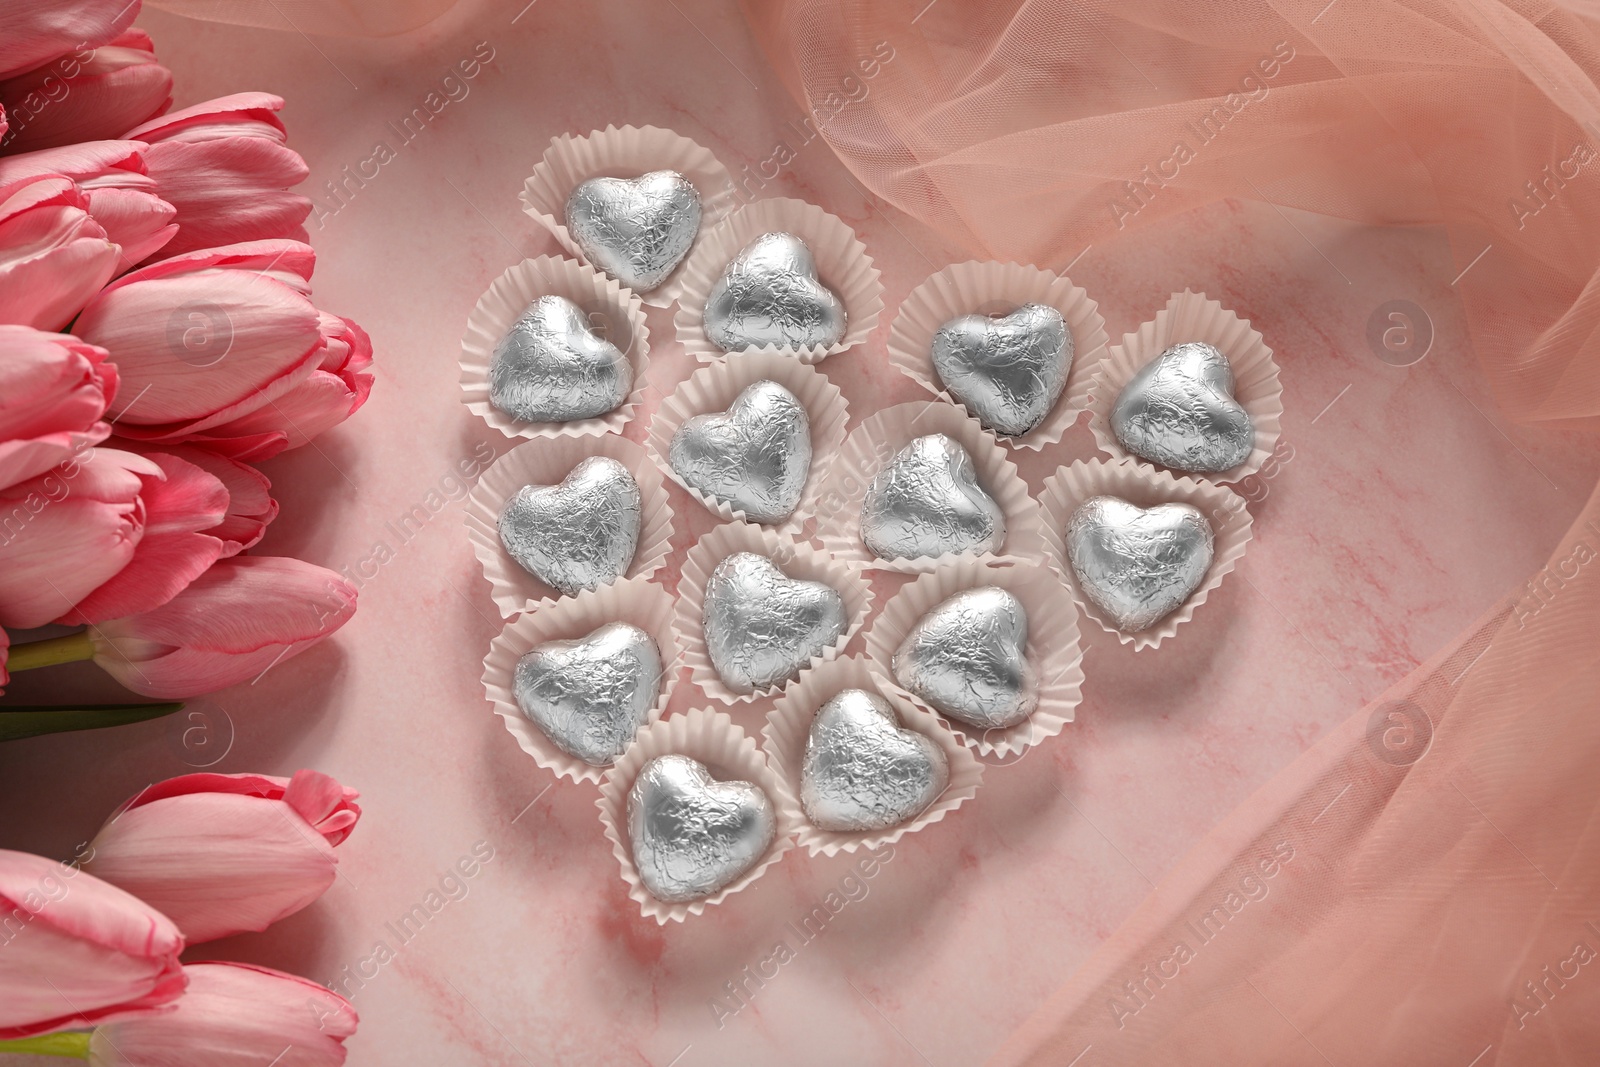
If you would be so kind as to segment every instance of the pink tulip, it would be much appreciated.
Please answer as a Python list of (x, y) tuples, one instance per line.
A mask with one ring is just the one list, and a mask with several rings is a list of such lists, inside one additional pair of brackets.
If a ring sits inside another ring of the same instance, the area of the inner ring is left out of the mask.
[(0, 79), (43, 65), (77, 47), (98, 45), (113, 40), (130, 27), (139, 11), (139, 5), (125, 0), (8, 0), (0, 9), (0, 40), (6, 41), (6, 51), (0, 62)]
[(222, 559), (161, 608), (96, 626), (87, 636), (94, 660), (127, 688), (150, 697), (173, 698), (210, 692), (257, 678), (280, 661), (298, 653), (341, 627), (356, 609), (356, 587), (332, 571), (292, 558), (238, 556)]
[[(304, 385), (319, 390), (319, 371), (339, 380), (340, 388), (320, 391), (343, 393), (334, 421), (348, 415), (364, 398), (365, 390), (346, 386), (344, 375), (360, 383), (359, 367), (370, 361), (370, 343), (342, 321), (319, 313), (307, 296), (314, 255), (311, 247), (291, 240), (250, 242), (186, 253), (150, 265), (116, 279), (96, 296), (74, 324), (77, 335), (107, 348), (122, 378), (121, 394), (111, 409), (119, 435), (146, 441), (201, 441), (236, 458), (259, 458), (283, 449), (292, 437), (282, 421), (306, 415), (300, 397), (288, 398)], [(329, 360), (344, 364), (336, 373), (323, 370)], [(234, 425), (245, 416), (255, 416), (239, 429)]]
[(89, 199), (68, 177), (42, 175), (19, 179), (0, 187), (0, 323), (14, 323), (51, 331), (64, 327), (117, 271), (120, 250), (89, 212)]
[(270, 495), (271, 484), (268, 478), (255, 468), (203, 447), (185, 444), (149, 444), (129, 442), (130, 450), (143, 454), (167, 454), (194, 465), (221, 481), (228, 493), (227, 511), (221, 522), (204, 530), (205, 534), (223, 541), (222, 556), (232, 556), (257, 544), (279, 511), (279, 505)]
[(118, 268), (125, 271), (167, 245), (179, 229), (175, 220), (177, 209), (159, 196), (156, 179), (147, 172), (146, 149), (141, 143), (118, 140), (103, 140), (0, 157), (0, 187), (22, 178), (53, 174), (71, 178), (88, 200), (87, 212), (105, 230), (109, 240), (121, 247), (122, 259)]
[(164, 112), (171, 102), (172, 74), (155, 59), (150, 38), (141, 31), (127, 29), (107, 44), (91, 48), (78, 48), (29, 71), (0, 81), (0, 101), (6, 109), (10, 126), (0, 150), (11, 153), (63, 146), (85, 141), (116, 138), (125, 131)]
[(163, 198), (177, 208), (180, 228), (177, 238), (162, 249), (163, 256), (238, 242), (277, 238), (306, 239), (303, 223), (311, 208), (310, 199), (287, 191), (307, 177), (309, 171), (301, 156), (286, 146), (286, 132), (276, 113), (284, 106), (281, 97), (252, 91), (228, 96), (163, 116), (128, 131), (124, 137), (150, 145), (144, 157)]
[(333, 848), (348, 836), (360, 816), (355, 791), (316, 771), (301, 770), (291, 779), (258, 775), (190, 774), (148, 787), (116, 811), (92, 842), (83, 869), (139, 897), (173, 919), (191, 945), (246, 931), (259, 931), (314, 902), (334, 882), (337, 859)]
[[(0, 326), (0, 487), (38, 476), (109, 436), (110, 427), (100, 419), (117, 388), (118, 379), (114, 365), (106, 362), (106, 351), (69, 335), (44, 333), (24, 326)], [(0, 514), (0, 539), (4, 538), (5, 515)]]
[(166, 1005), (183, 992), (186, 980), (178, 959), (185, 941), (171, 920), (127, 892), (69, 866), (28, 853), (0, 850), (0, 1040), (16, 1039), (73, 1026), (91, 1025), (130, 1013), (142, 1015)]
[(189, 980), (188, 989), (173, 1011), (114, 1022), (97, 1028), (88, 1041), (87, 1058), (94, 1067), (339, 1067), (347, 1059), (343, 1042), (355, 1033), (359, 1018), (349, 1003), (333, 992), (305, 979), (259, 966), (219, 962), (191, 964), (182, 969)]

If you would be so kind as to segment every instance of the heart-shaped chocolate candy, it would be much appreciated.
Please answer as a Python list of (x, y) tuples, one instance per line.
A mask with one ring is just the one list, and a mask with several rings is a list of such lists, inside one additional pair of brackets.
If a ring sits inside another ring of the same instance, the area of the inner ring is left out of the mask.
[(1145, 630), (1180, 606), (1204, 580), (1214, 553), (1214, 536), (1210, 524), (1198, 509), (1186, 503), (1169, 502), (1146, 509), (1114, 496), (1095, 496), (1077, 506), (1064, 534), (1069, 562), (1084, 594), (1110, 616), (1119, 630), (1131, 633)]
[(746, 387), (725, 412), (702, 414), (688, 419), (673, 436), (669, 450), (669, 464), (686, 484), (743, 512), (745, 519), (761, 523), (782, 523), (799, 504), (808, 476), (812, 453), (809, 416), (799, 399), (779, 383), (763, 380)]
[(521, 657), (514, 672), (513, 694), (524, 715), (564, 751), (594, 766), (609, 766), (622, 752), (645, 722), (659, 695), (663, 670), (657, 645), (648, 633), (627, 623), (615, 622), (601, 626), (581, 639), (544, 642)]
[(956, 593), (931, 609), (919, 620), (893, 655), (891, 667), (897, 683), (942, 713), (982, 729), (1007, 728), (1025, 719), (1038, 704), (1038, 687), (1034, 669), (1027, 656), (1028, 620), (1025, 607), (1012, 593), (1000, 587), (981, 587)]
[(823, 704), (814, 718), (806, 741), (801, 772), (801, 803), (810, 821), (821, 829), (833, 831), (874, 831), (896, 826), (921, 813), (944, 791), (950, 773), (945, 753), (926, 735), (901, 727), (893, 710), (880, 696), (860, 689), (845, 689)]
[(683, 175), (671, 170), (659, 170), (635, 178), (597, 177), (580, 183), (570, 193), (565, 206), (566, 227), (590, 263), (632, 290), (645, 293), (658, 287), (678, 265), (691, 248), (700, 227), (702, 208), (698, 191)]
[(789, 233), (775, 232), (761, 235), (747, 245), (726, 267), (720, 279), (713, 285), (704, 309), (703, 323), (710, 342), (727, 352), (772, 345), (784, 349), (834, 345), (845, 335), (847, 312), (839, 298), (818, 279), (811, 251), (801, 239)]
[(783, 683), (836, 642), (848, 627), (847, 611), (841, 593), (823, 582), (791, 579), (767, 557), (749, 552), (736, 552), (723, 559), (712, 572), (705, 588), (703, 629), (709, 656), (724, 685), (737, 693), (749, 693)]
[(518, 564), (545, 583), (568, 595), (609, 584), (624, 574), (634, 559), (641, 523), (641, 495), (635, 479), (625, 466), (609, 457), (597, 456), (580, 461), (558, 485), (526, 485), (509, 498), (497, 520), (501, 543)]
[(873, 554), (882, 559), (930, 557), (967, 552), (995, 552), (1004, 543), (1007, 523), (1000, 507), (979, 482), (972, 460), (960, 443), (942, 433), (918, 437), (897, 452), (872, 481), (865, 495), (861, 513), (862, 541)]
[(536, 299), (518, 318), (496, 348), (490, 370), (490, 401), (495, 408), (522, 421), (540, 423), (560, 422), (598, 417), (617, 408), (632, 390), (633, 369), (624, 352), (591, 331), (583, 309), (564, 297), (548, 295)]
[(1208, 343), (1193, 342), (1171, 346), (1140, 369), (1122, 390), (1112, 409), (1109, 422), (1116, 438), (1130, 453), (1170, 468), (1198, 472), (1222, 472), (1242, 464), (1254, 448), (1254, 429), (1248, 412), (1233, 398), (1234, 374), (1225, 355)]
[(746, 780), (716, 781), (703, 764), (685, 755), (669, 754), (652, 759), (641, 768), (628, 795), (628, 825), (634, 863), (644, 886), (656, 899), (670, 903), (691, 901), (714, 893), (739, 878), (764, 856), (776, 836), (776, 818), (772, 802), (760, 787)]
[(938, 378), (955, 399), (971, 410), (985, 427), (1000, 435), (1023, 435), (1038, 426), (1052, 410), (1066, 382), (1074, 352), (1073, 339), (1060, 312), (1053, 307), (1028, 302), (1005, 316), (970, 314), (951, 319), (936, 332), (931, 345), (931, 359)]

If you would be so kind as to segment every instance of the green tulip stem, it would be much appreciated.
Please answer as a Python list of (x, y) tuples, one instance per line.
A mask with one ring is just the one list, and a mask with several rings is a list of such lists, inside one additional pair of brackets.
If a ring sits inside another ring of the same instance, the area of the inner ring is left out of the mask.
[(61, 1056), (88, 1059), (90, 1054), (91, 1031), (68, 1031), (10, 1040), (0, 1040), (0, 1053)]
[(60, 637), (13, 646), (10, 650), (6, 662), (7, 670), (14, 672), (92, 659), (96, 651), (87, 630)]

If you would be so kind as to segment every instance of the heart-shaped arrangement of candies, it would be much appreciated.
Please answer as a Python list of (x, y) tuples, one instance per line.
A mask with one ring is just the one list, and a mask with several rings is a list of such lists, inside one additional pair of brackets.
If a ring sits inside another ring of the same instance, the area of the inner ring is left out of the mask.
[[(1099, 402), (1118, 445), (1150, 467), (1081, 463), (1054, 498), (1054, 575), (1119, 635), (1155, 633), (1149, 648), (1174, 631), (1244, 545), (1229, 492), (1202, 479), (1241, 469), (1264, 441), (1258, 412), (1269, 411), (1265, 440), (1276, 440), (1276, 369), (1258, 334), (1197, 293), (1180, 294), (1157, 321), (1102, 358), (1100, 396), (1068, 394), (1067, 381), (1081, 351), (1083, 310), (1020, 294), (1012, 306), (952, 307), (926, 344), (926, 372), (997, 441), (1029, 433), (1065, 403), (1079, 410)], [(660, 920), (681, 918), (741, 887), (781, 849), (788, 817), (763, 785), (696, 758), (697, 746), (745, 736), (728, 714), (697, 716), (703, 735), (647, 758), (624, 756), (652, 724), (681, 668), (647, 630), (618, 617), (582, 633), (520, 649), (513, 669), (485, 679), (575, 767), (603, 768), (601, 811), (637, 900)], [(800, 512), (795, 542), (769, 532), (762, 551), (720, 551), (680, 599), (678, 638), (703, 650), (701, 686), (725, 702), (776, 699), (819, 661), (837, 654), (859, 624), (839, 587), (856, 579), (847, 564), (793, 571), (790, 550), (810, 552), (801, 533), (815, 529)], [(979, 583), (938, 599), (871, 661), (872, 677), (939, 715), (939, 727), (974, 749), (980, 734), (1022, 738), (1043, 697), (1040, 676), (1054, 634), (1030, 629), (1029, 607), (1000, 583)], [(855, 846), (883, 833), (916, 826), (951, 784), (946, 748), (904, 722), (881, 694), (852, 684), (818, 695), (805, 688), (792, 815)], [(944, 432), (915, 432), (892, 420), (875, 429), (878, 462), (843, 509), (859, 517), (859, 545), (877, 560), (976, 558), (987, 573), (1007, 565), (1008, 504), (960, 440)], [(826, 441), (817, 452), (806, 402), (781, 383), (764, 379), (722, 393), (723, 410), (701, 410), (653, 437), (664, 472), (749, 524), (783, 524), (795, 513), (806, 487), (834, 457)], [(500, 502), (497, 529), (507, 559), (565, 596), (594, 596), (629, 573), (648, 508), (627, 465), (593, 454), (550, 483), (522, 485)], [(540, 293), (503, 330), (487, 370), (491, 405), (547, 435), (615, 410), (637, 385), (631, 361), (573, 299)], [(837, 263), (819, 265), (807, 233), (774, 228), (734, 245), (725, 234), (712, 247), (729, 249), (700, 310), (704, 338), (724, 353), (836, 347), (851, 321), (846, 296), (828, 285)], [(574, 182), (559, 219), (535, 215), (568, 234), (590, 265), (634, 293), (657, 289), (698, 247), (707, 188), (645, 151), (629, 166)], [(1238, 396), (1238, 360), (1250, 368), (1248, 399)], [(626, 138), (631, 129), (596, 132), (589, 139)], [(1106, 382), (1106, 367), (1124, 368), (1123, 380)]]

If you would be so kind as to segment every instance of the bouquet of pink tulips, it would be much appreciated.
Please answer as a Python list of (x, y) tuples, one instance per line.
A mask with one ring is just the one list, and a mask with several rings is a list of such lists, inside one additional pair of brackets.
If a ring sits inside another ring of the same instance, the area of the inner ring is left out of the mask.
[[(310, 298), (314, 251), (304, 242), (309, 200), (287, 191), (308, 174), (302, 158), (286, 146), (279, 97), (245, 92), (169, 113), (172, 74), (156, 61), (149, 36), (131, 28), (139, 0), (8, 0), (0, 9), (0, 628), (0, 687), (18, 670), (90, 658), (136, 693), (165, 699), (200, 694), (245, 681), (340, 627), (355, 611), (355, 587), (334, 572), (294, 559), (245, 555), (278, 512), (267, 479), (250, 464), (303, 444), (359, 409), (372, 386), (370, 339), (355, 323), (319, 309)], [(5, 633), (51, 624), (87, 627), (77, 633), (21, 644)]]
[(100, 1067), (329, 1067), (345, 1063), (344, 1040), (356, 1031), (357, 1017), (347, 1000), (308, 980), (266, 968), (240, 963), (182, 963), (185, 945), (264, 928), (315, 901), (335, 880), (336, 847), (350, 834), (360, 815), (355, 792), (317, 772), (301, 771), (291, 779), (252, 775), (193, 774), (151, 785), (119, 808), (71, 864), (0, 849), (0, 1052), (76, 1056)]

